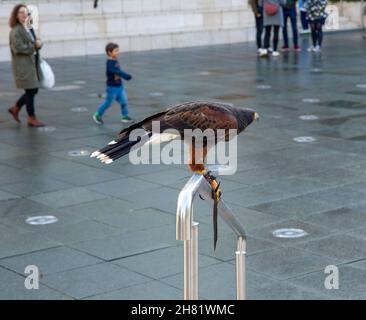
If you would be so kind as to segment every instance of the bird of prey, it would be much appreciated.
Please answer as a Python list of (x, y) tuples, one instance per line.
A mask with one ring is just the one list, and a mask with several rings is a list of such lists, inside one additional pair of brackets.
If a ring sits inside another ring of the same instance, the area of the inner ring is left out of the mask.
[[(211, 185), (214, 202), (213, 225), (214, 223), (214, 246), (216, 249), (217, 237), (217, 204), (220, 198), (221, 194), (216, 178), (206, 171), (205, 166), (205, 162), (209, 147), (216, 144), (221, 141), (228, 141), (233, 137), (229, 133), (232, 129), (238, 134), (241, 132), (255, 120), (259, 118), (258, 113), (250, 109), (238, 108), (222, 103), (207, 101), (194, 101), (178, 104), (173, 106), (164, 111), (155, 114), (122, 130), (117, 139), (111, 142), (105, 147), (93, 153), (90, 157), (96, 157), (104, 163), (109, 164), (123, 156), (128, 154), (135, 145), (139, 143), (139, 146), (151, 143), (160, 143), (170, 141), (174, 139), (179, 139), (189, 143), (189, 161), (188, 166), (191, 171), (197, 173), (202, 174)], [(213, 143), (205, 140), (201, 144), (195, 143), (195, 140), (185, 136), (187, 129), (194, 130), (198, 129), (202, 132), (208, 129), (214, 133)], [(143, 133), (139, 139), (131, 141), (130, 136), (132, 132), (137, 129)], [(153, 132), (155, 128), (153, 124), (156, 120), (159, 122), (158, 132)], [(168, 132), (173, 129), (175, 134)]]

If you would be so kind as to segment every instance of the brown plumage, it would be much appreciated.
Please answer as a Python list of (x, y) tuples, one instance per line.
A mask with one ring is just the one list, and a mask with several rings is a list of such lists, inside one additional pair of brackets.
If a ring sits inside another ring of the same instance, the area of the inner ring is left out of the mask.
[[(199, 173), (204, 175), (211, 185), (213, 190), (214, 206), (215, 246), (216, 248), (217, 234), (217, 204), (221, 193), (215, 178), (206, 172), (204, 164), (209, 148), (221, 141), (227, 141), (231, 138), (229, 129), (234, 129), (238, 134), (258, 118), (258, 114), (254, 111), (249, 109), (236, 108), (226, 104), (208, 101), (194, 101), (176, 105), (164, 111), (155, 114), (122, 130), (118, 138), (107, 146), (93, 153), (91, 157), (97, 157), (103, 162), (108, 164), (129, 153), (134, 145), (138, 143), (142, 146), (145, 143), (150, 143), (154, 140), (160, 142), (161, 140), (153, 138), (158, 135), (173, 129), (179, 134), (169, 138), (170, 140), (174, 138), (184, 140), (189, 144), (189, 169), (194, 172)], [(209, 129), (213, 131), (212, 141), (207, 139), (197, 145), (195, 137), (186, 133), (184, 129), (189, 129), (193, 130), (198, 129), (202, 132)], [(129, 137), (132, 131), (137, 129), (143, 130), (144, 133), (138, 141), (130, 141)], [(153, 121), (158, 121), (160, 124), (159, 132), (154, 132)]]

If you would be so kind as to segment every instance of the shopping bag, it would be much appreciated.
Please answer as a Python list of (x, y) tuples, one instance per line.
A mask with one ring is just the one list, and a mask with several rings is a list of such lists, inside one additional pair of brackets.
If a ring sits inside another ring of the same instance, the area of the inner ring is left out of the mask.
[(40, 64), (40, 78), (41, 76), (40, 84), (42, 88), (50, 89), (50, 88), (54, 87), (55, 83), (55, 77), (52, 69), (45, 59), (41, 59)]

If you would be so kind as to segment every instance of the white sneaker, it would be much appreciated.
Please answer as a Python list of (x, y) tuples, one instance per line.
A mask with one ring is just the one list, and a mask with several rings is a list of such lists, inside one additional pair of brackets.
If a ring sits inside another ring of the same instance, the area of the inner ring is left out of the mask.
[(268, 50), (266, 49), (261, 49), (260, 53), (258, 54), (262, 57), (264, 57), (268, 55)]
[(258, 48), (257, 51), (258, 55), (260, 55), (260, 54), (263, 49), (262, 48)]
[(319, 53), (321, 52), (321, 48), (318, 44), (314, 49), (314, 52)]
[(312, 46), (311, 46), (306, 50), (309, 52), (314, 52), (315, 50), (316, 49)]
[(277, 51), (273, 51), (272, 55), (273, 57), (277, 57), (281, 54)]

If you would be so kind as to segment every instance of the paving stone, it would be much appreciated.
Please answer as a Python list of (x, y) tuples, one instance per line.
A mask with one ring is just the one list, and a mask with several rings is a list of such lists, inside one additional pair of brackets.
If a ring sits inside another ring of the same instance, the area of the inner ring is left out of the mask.
[(37, 266), (42, 274), (45, 275), (82, 267), (95, 264), (102, 262), (102, 260), (96, 258), (69, 248), (60, 246), (58, 247), (42, 250), (35, 252), (17, 256), (10, 258), (0, 259), (0, 265), (23, 275), (26, 266), (31, 265)]
[(52, 208), (59, 208), (79, 204), (84, 202), (88, 202), (101, 199), (106, 198), (106, 196), (99, 193), (88, 190), (84, 188), (73, 188), (69, 189), (51, 192), (46, 193), (28, 197), (33, 201), (41, 203), (48, 206)]
[[(144, 275), (157, 279), (183, 272), (183, 247), (169, 247), (171, 248), (166, 248), (121, 259), (112, 262)], [(218, 263), (221, 261), (203, 255), (199, 255), (199, 266), (205, 266)], [(147, 265), (146, 261), (150, 261)]]
[(247, 261), (248, 268), (255, 271), (273, 278), (273, 279), (284, 280), (297, 276), (319, 270), (324, 270), (327, 265), (338, 264), (341, 262), (337, 259), (324, 257), (320, 255), (315, 255), (297, 248), (276, 248), (272, 250), (248, 256)]
[(66, 293), (74, 298), (80, 299), (110, 291), (115, 290), (149, 281), (150, 279), (121, 267), (108, 263), (102, 263), (86, 267), (75, 269), (54, 274), (47, 276), (42, 279), (42, 283), (44, 283), (48, 286)]
[(29, 290), (25, 288), (25, 275), (24, 277), (13, 272), (0, 267), (0, 299), (3, 300), (71, 300), (71, 297), (56, 290), (50, 288), (42, 284), (39, 284), (39, 289), (35, 290)]
[(183, 296), (182, 290), (177, 289), (168, 285), (162, 283), (158, 281), (151, 281), (138, 285), (136, 285), (115, 291), (93, 296), (87, 299), (94, 300), (181, 300)]
[(366, 239), (360, 239), (356, 237), (346, 234), (337, 234), (332, 236), (320, 239), (309, 241), (302, 244), (297, 245), (296, 247), (310, 251), (320, 255), (324, 257), (330, 257), (334, 258), (343, 262), (347, 262), (356, 260), (366, 258)]
[(330, 274), (325, 274), (324, 270), (312, 273), (290, 280), (291, 283), (302, 286), (302, 287), (317, 291), (319, 293), (325, 295), (327, 299), (360, 299), (364, 300), (366, 296), (365, 291), (366, 293), (365, 285), (366, 287), (366, 271), (361, 269), (355, 268), (348, 266), (340, 266), (339, 269), (339, 289), (332, 289), (330, 290), (325, 288), (325, 278)]

